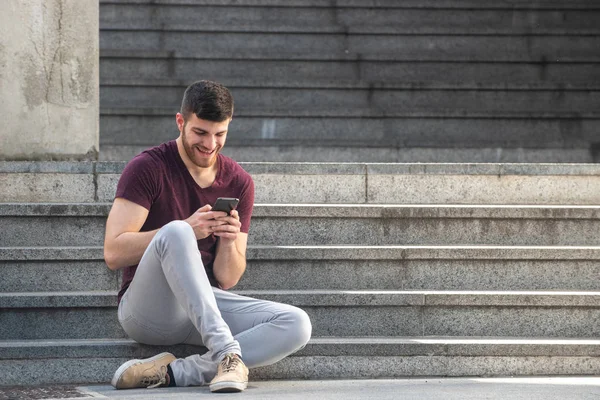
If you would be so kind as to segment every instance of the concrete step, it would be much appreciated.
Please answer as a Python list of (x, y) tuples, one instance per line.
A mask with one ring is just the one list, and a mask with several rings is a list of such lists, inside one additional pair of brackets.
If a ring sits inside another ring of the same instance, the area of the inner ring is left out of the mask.
[[(599, 161), (598, 155), (590, 145), (573, 148), (505, 148), (501, 146), (476, 148), (464, 147), (371, 147), (341, 144), (337, 145), (321, 143), (317, 146), (309, 144), (273, 144), (266, 140), (263, 145), (257, 144), (253, 146), (241, 144), (237, 145), (229, 143), (222, 153), (242, 162), (324, 162), (359, 163), (364, 162), (397, 163), (502, 163), (595, 163)], [(99, 159), (103, 161), (112, 161), (129, 160), (152, 145), (144, 145), (102, 144)]]
[[(126, 30), (102, 31), (100, 38), (100, 48), (122, 50), (175, 50), (195, 54), (208, 51), (220, 58), (229, 58), (232, 53), (238, 53), (238, 57), (249, 58), (253, 54), (260, 54), (261, 58), (270, 57), (277, 59), (303, 58), (326, 54), (337, 58), (343, 54), (353, 58), (381, 59), (381, 54), (399, 54), (400, 59), (407, 59), (427, 61), (452, 60), (457, 61), (506, 61), (519, 62), (533, 60), (539, 61), (556, 60), (567, 62), (599, 62), (600, 56), (596, 50), (600, 45), (600, 36), (529, 36), (475, 36), (415, 35), (403, 36), (401, 41), (394, 35), (333, 33), (329, 34), (307, 33), (266, 33), (206, 32)], [(220, 43), (216, 50), (215, 43)]]
[[(230, 70), (228, 76), (221, 70), (223, 78), (218, 81), (231, 89), (282, 89), (296, 90), (300, 89), (335, 90), (364, 90), (381, 91), (385, 90), (396, 91), (406, 90), (441, 91), (489, 91), (494, 90), (511, 92), (518, 91), (559, 91), (563, 92), (584, 91), (595, 91), (600, 89), (600, 82), (581, 82), (582, 77), (570, 76), (575, 69), (581, 74), (586, 74), (586, 78), (592, 77), (598, 72), (590, 70), (588, 75), (588, 66), (597, 66), (592, 64), (552, 65), (563, 70), (566, 76), (553, 78), (539, 76), (539, 66), (528, 64), (516, 64), (523, 67), (521, 80), (512, 78), (509, 82), (500, 80), (499, 74), (507, 72), (502, 70), (509, 65), (494, 65), (493, 74), (488, 64), (466, 63), (451, 63), (451, 67), (458, 69), (449, 72), (459, 75), (459, 71), (466, 76), (442, 80), (439, 75), (424, 81), (425, 76), (419, 76), (418, 72), (427, 73), (446, 73), (449, 67), (445, 64), (427, 63), (418, 66), (412, 63), (405, 63), (402, 67), (406, 75), (402, 81), (397, 75), (383, 82), (377, 75), (367, 76), (369, 71), (361, 71), (360, 77), (356, 73), (357, 62), (339, 63), (339, 68), (352, 67), (355, 77), (333, 76), (321, 76), (315, 79), (306, 76), (312, 71), (303, 71), (308, 74), (291, 78), (269, 76), (264, 72), (249, 79), (244, 79), (237, 76), (235, 70)], [(142, 90), (164, 88), (169, 91), (187, 87), (190, 83), (189, 79), (175, 77), (163, 78), (178, 72), (165, 73), (162, 78), (153, 76), (152, 68), (146, 69), (141, 64), (148, 63), (150, 67), (156, 67), (155, 59), (141, 57), (137, 63), (129, 63), (135, 60), (116, 58), (104, 58), (113, 68), (108, 70), (101, 80), (101, 92), (105, 88), (133, 87)], [(276, 62), (280, 74), (300, 65), (295, 62)], [(140, 64), (140, 72), (149, 76), (132, 75), (128, 70)], [(317, 62), (305, 62), (306, 67), (313, 70), (323, 67)], [(380, 63), (383, 71), (371, 71), (386, 74), (386, 67), (392, 63)], [(182, 59), (203, 68), (204, 62)], [(213, 76), (216, 72), (200, 73), (195, 67), (195, 74), (204, 76), (209, 75)], [(255, 67), (254, 61), (248, 61), (248, 68)], [(369, 67), (375, 69), (380, 67), (373, 62)], [(464, 69), (474, 72), (467, 77)], [(493, 76), (481, 76), (486, 71)], [(236, 68), (240, 68), (239, 62), (235, 63)], [(334, 66), (328, 63), (328, 70)], [(475, 74), (480, 69), (480, 76)]]
[[(587, 115), (594, 114), (600, 109), (600, 91), (584, 90), (507, 90), (440, 90), (430, 89), (424, 90), (412, 89), (372, 88), (347, 86), (342, 88), (291, 87), (276, 87), (272, 85), (262, 85), (258, 87), (239, 86), (229, 87), (235, 99), (237, 110), (268, 110), (272, 113), (287, 112), (301, 108), (302, 114), (319, 113), (324, 109), (333, 114), (339, 112), (357, 114), (369, 111), (393, 116), (399, 109), (404, 113), (425, 113), (429, 114), (444, 113), (451, 109), (454, 113), (485, 115), (495, 117), (499, 114), (515, 114), (524, 115), (540, 113), (553, 115), (557, 117), (567, 114)], [(134, 104), (141, 108), (163, 107), (177, 110), (187, 85), (155, 85), (151, 82), (133, 82), (125, 80), (111, 84), (104, 83), (100, 91), (100, 103), (103, 108), (129, 107)], [(256, 131), (250, 139), (261, 138), (262, 131)]]
[(310, 30), (362, 32), (366, 29), (382, 32), (410, 34), (418, 33), (447, 34), (463, 33), (468, 34), (572, 34), (576, 32), (598, 32), (597, 20), (600, 15), (599, 10), (567, 9), (562, 10), (526, 9), (516, 9), (509, 7), (502, 9), (490, 9), (482, 2), (473, 8), (458, 10), (438, 5), (427, 9), (412, 7), (394, 8), (377, 6), (366, 8), (346, 5), (312, 6), (252, 5), (226, 4), (212, 5), (176, 4), (160, 4), (148, 2), (144, 4), (118, 3), (100, 3), (100, 25), (102, 30), (118, 27), (140, 29), (188, 29), (204, 30), (225, 29), (237, 31), (251, 29), (270, 32), (275, 28), (291, 30)]
[(595, 89), (599, 87), (600, 73), (596, 63), (507, 63), (376, 61), (346, 60), (255, 60), (195, 58), (180, 54), (167, 54), (163, 52), (120, 52), (102, 51), (100, 61), (100, 86), (123, 80), (138, 82), (151, 81), (156, 84), (184, 85), (190, 83), (192, 76), (206, 77), (223, 83), (227, 86), (251, 85), (255, 86), (269, 84), (285, 87), (335, 87), (347, 85), (362, 87), (410, 89), (521, 89), (525, 87), (532, 89)]
[[(271, 245), (483, 245), (510, 246), (596, 246), (600, 244), (596, 231), (600, 231), (600, 206), (536, 206), (386, 205), (302, 204), (256, 204), (254, 209), (249, 243)], [(111, 204), (32, 204), (0, 203), (0, 217), (3, 227), (0, 233), (0, 247), (52, 246), (97, 246), (103, 242), (105, 220)]]
[[(392, 147), (336, 146), (322, 146), (317, 147), (307, 144), (287, 145), (283, 144), (277, 145), (267, 143), (261, 146), (228, 145), (223, 153), (239, 161), (308, 162), (371, 162), (394, 163), (433, 163), (437, 162), (448, 163), (462, 163), (466, 162), (495, 163), (505, 162), (514, 163), (593, 163), (598, 162), (598, 157), (590, 147), (584, 146), (577, 148), (543, 148), (539, 149), (518, 147), (519, 148), (487, 147), (478, 148), (450, 147), (446, 148), (430, 147)], [(101, 145), (100, 159), (105, 161), (130, 159), (142, 150), (139, 146), (131, 146)]]
[[(247, 253), (248, 267), (236, 290), (308, 290), (312, 289), (353, 290), (574, 290), (600, 291), (600, 283), (597, 278), (600, 274), (600, 247), (505, 247), (481, 246), (249, 246)], [(35, 292), (119, 290), (121, 274), (108, 270), (103, 261), (102, 247), (54, 248), (28, 248), (0, 248), (0, 269), (4, 278), (0, 283), (0, 292)]]
[[(511, 204), (595, 205), (600, 203), (600, 166), (593, 164), (442, 164), (294, 163), (258, 163), (240, 163), (244, 169), (251, 174), (255, 183), (257, 203), (269, 203), (288, 204), (292, 203), (409, 204)], [(67, 203), (112, 202), (118, 180), (126, 162), (0, 162), (0, 183), (5, 189), (0, 194), (0, 203), (27, 203), (48, 202)]]
[[(592, 338), (600, 335), (600, 292), (516, 291), (339, 291), (330, 290), (282, 291), (255, 291), (235, 291), (243, 295), (295, 305), (305, 310), (311, 318), (314, 336), (524, 336)], [(125, 335), (117, 321), (116, 292), (91, 292), (0, 293), (0, 340), (59, 339), (124, 338)]]
[[(598, 10), (600, 6), (589, 0), (573, 0), (566, 2), (555, 0), (546, 0), (542, 2), (534, 2), (519, 0), (512, 0), (508, 2), (499, 3), (492, 0), (407, 0), (400, 2), (393, 0), (336, 0), (335, 6), (342, 8), (350, 8), (373, 9), (381, 8), (394, 9), (484, 9), (496, 10), (500, 9), (523, 10), (575, 10), (579, 9)], [(331, 4), (320, 0), (236, 0), (234, 5), (230, 0), (127, 0), (127, 4), (148, 5), (146, 4), (162, 5), (232, 6), (293, 7), (332, 8)], [(100, 0), (100, 4), (104, 5), (115, 4), (122, 4), (123, 0)]]
[(10, 248), (2, 247), (0, 251), (0, 268), (3, 278), (0, 284), (0, 292), (35, 292), (70, 291), (119, 290), (121, 281), (121, 273), (109, 270), (104, 262), (102, 247), (52, 247), (40, 248), (32, 247)]
[[(600, 115), (593, 112), (584, 114), (562, 113), (499, 113), (471, 112), (463, 114), (448, 111), (414, 112), (391, 111), (386, 113), (363, 110), (356, 115), (342, 110), (282, 111), (264, 110), (237, 110), (228, 139), (228, 146), (257, 146), (263, 147), (286, 146), (361, 148), (376, 151), (405, 152), (432, 148), (445, 151), (452, 149), (464, 151), (486, 149), (496, 155), (496, 149), (519, 151), (549, 151), (556, 150), (575, 151), (586, 156), (574, 162), (592, 161), (597, 156), (595, 133), (600, 129)], [(100, 117), (101, 135), (101, 153), (110, 147), (129, 146), (152, 146), (176, 138), (179, 134), (174, 125), (175, 108), (162, 109), (146, 108), (102, 108)], [(252, 151), (260, 161), (273, 161), (269, 154), (256, 147)], [(479, 160), (486, 162), (498, 162), (494, 155), (491, 160), (479, 157), (461, 162), (472, 162)], [(311, 151), (298, 161), (312, 161)], [(380, 162), (389, 160), (369, 157), (366, 162)], [(363, 132), (373, 132), (373, 136), (365, 136)], [(317, 161), (333, 161), (328, 158)], [(555, 162), (559, 160), (551, 159), (547, 162)], [(136, 136), (135, 132), (145, 132)], [(428, 160), (414, 160), (420, 162)]]
[[(350, 377), (365, 378), (405, 377), (412, 376), (455, 376), (550, 375), (595, 374), (600, 365), (598, 361), (600, 340), (525, 338), (482, 338), (359, 337), (355, 338), (313, 338), (304, 349), (271, 367), (251, 369), (251, 380), (268, 379), (337, 379)], [(7, 372), (0, 377), (0, 385), (29, 385), (34, 375), (38, 384), (95, 383), (107, 383), (121, 363), (133, 358), (146, 358), (162, 351), (169, 351), (179, 357), (183, 357), (204, 351), (201, 347), (185, 346), (144, 346), (125, 339), (90, 339), (84, 340), (0, 341), (0, 365)], [(338, 368), (330, 368), (334, 359)]]
[[(334, 21), (330, 22), (298, 18), (293, 21), (236, 21), (229, 19), (230, 15), (221, 12), (221, 18), (215, 16), (214, 10), (201, 10), (205, 18), (214, 19), (203, 25), (186, 22), (173, 25), (156, 18), (130, 21), (123, 19), (114, 20), (112, 16), (101, 22), (100, 27), (101, 34), (113, 31), (143, 31), (211, 33), (216, 32), (230, 33), (331, 34), (394, 35), (401, 36), (420, 35), (523, 36), (556, 36), (560, 35), (577, 37), (599, 35), (600, 29), (596, 24), (600, 12), (586, 10), (557, 13), (547, 12), (542, 15), (537, 11), (512, 17), (513, 12), (498, 13), (490, 11), (483, 14), (467, 16), (453, 10), (434, 13), (423, 10), (418, 10), (401, 13), (402, 17), (396, 17), (382, 9), (370, 20), (368, 15), (358, 16), (365, 11), (359, 10), (348, 18), (357, 22)], [(164, 11), (154, 7), (149, 13)], [(505, 22), (509, 18), (516, 21), (512, 25)], [(400, 19), (399, 23), (389, 20), (395, 18)], [(381, 21), (383, 14), (388, 21)], [(219, 23), (218, 18), (228, 21)], [(545, 21), (535, 22), (536, 18)], [(312, 9), (313, 13), (320, 10)], [(326, 20), (331, 16), (324, 16)], [(294, 18), (288, 15), (287, 19)], [(565, 22), (562, 18), (568, 18)]]
[[(598, 64), (598, 58), (582, 56), (574, 58), (540, 57), (540, 52), (502, 57), (490, 54), (474, 55), (470, 58), (459, 53), (449, 52), (430, 54), (424, 57), (422, 53), (414, 52), (410, 53), (400, 52), (371, 53), (337, 52), (292, 53), (287, 54), (275, 53), (240, 51), (233, 53), (226, 53), (218, 49), (211, 49), (203, 52), (183, 51), (178, 48), (169, 49), (163, 48), (125, 48), (101, 47), (100, 52), (102, 58), (161, 59), (167, 59), (171, 60), (170, 71), (166, 76), (171, 77), (173, 73), (176, 60), (207, 60), (233, 62), (269, 61), (274, 62), (351, 62), (355, 65), (366, 65), (360, 63), (369, 62), (380, 64), (411, 63), (440, 64), (444, 63), (463, 64), (478, 64), (491, 63), (500, 65), (511, 64), (530, 64), (538, 67), (543, 71), (547, 66), (556, 67), (558, 63), (568, 67), (577, 64)], [(139, 77), (137, 74), (131, 77)]]
[[(321, 118), (328, 122), (326, 118), (338, 118), (363, 119), (367, 118), (394, 119), (420, 118), (425, 119), (439, 118), (452, 119), (483, 119), (487, 120), (522, 119), (574, 120), (579, 123), (585, 120), (596, 121), (600, 119), (600, 114), (596, 111), (585, 111), (581, 113), (570, 112), (522, 111), (501, 111), (493, 115), (485, 111), (476, 111), (462, 112), (451, 109), (439, 110), (388, 110), (364, 109), (360, 111), (341, 109), (303, 110), (277, 109), (268, 110), (264, 109), (246, 109), (240, 110), (236, 113), (237, 119), (244, 118), (292, 118), (296, 119)], [(101, 116), (123, 116), (132, 117), (145, 115), (149, 118), (164, 116), (172, 118), (177, 110), (172, 107), (121, 107), (107, 107), (101, 109)], [(481, 143), (488, 139), (479, 138)], [(173, 128), (169, 129), (173, 135)], [(565, 135), (567, 139), (569, 135)]]

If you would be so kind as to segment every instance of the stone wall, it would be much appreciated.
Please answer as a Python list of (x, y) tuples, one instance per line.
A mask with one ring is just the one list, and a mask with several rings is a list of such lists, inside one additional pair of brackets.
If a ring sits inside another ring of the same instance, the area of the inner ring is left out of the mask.
[(0, 160), (97, 160), (99, 145), (99, 9), (98, 0), (3, 0), (0, 4), (0, 121)]

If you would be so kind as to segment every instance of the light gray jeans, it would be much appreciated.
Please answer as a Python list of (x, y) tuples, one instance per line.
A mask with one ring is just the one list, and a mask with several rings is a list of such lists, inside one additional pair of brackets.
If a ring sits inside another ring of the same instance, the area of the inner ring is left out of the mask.
[(203, 385), (209, 383), (216, 373), (218, 364), (224, 355), (231, 352), (240, 354), (249, 368), (272, 364), (303, 348), (310, 338), (312, 327), (308, 316), (303, 310), (289, 305), (245, 297), (212, 287), (206, 274), (193, 230), (185, 221), (173, 221), (159, 230), (144, 253), (131, 284), (121, 300), (118, 311), (119, 322), (129, 337), (138, 342), (153, 345), (193, 344), (206, 346), (209, 351), (201, 356), (197, 354), (172, 362), (171, 366), (177, 386)]

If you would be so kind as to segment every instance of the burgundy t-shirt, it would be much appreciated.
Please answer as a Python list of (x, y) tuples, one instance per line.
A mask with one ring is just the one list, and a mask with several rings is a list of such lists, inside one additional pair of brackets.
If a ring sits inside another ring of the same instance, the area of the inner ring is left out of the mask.
[[(248, 233), (254, 200), (254, 184), (250, 175), (231, 159), (221, 154), (217, 156), (218, 171), (214, 182), (210, 187), (202, 188), (194, 181), (178, 152), (176, 140), (172, 140), (161, 145), (147, 150), (138, 155), (127, 164), (119, 180), (115, 197), (129, 200), (149, 210), (147, 218), (140, 231), (151, 231), (159, 228), (174, 220), (185, 220), (205, 204), (213, 205), (218, 197), (232, 197), (239, 198), (238, 211), (241, 224), (241, 232)], [(213, 274), (213, 263), (216, 251), (217, 237), (212, 235), (197, 242), (207, 274), (213, 286), (219, 286)], [(129, 286), (138, 266), (136, 265), (123, 268), (123, 281), (118, 297), (119, 302)]]

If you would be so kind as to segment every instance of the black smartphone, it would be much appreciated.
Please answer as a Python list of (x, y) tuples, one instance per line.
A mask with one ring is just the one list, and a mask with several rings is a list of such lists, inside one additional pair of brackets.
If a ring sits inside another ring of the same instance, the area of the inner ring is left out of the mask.
[(220, 198), (222, 197), (218, 198), (213, 206), (211, 211), (222, 211), (227, 213), (230, 214), (230, 212), (236, 208), (239, 202), (239, 199), (235, 198)]

